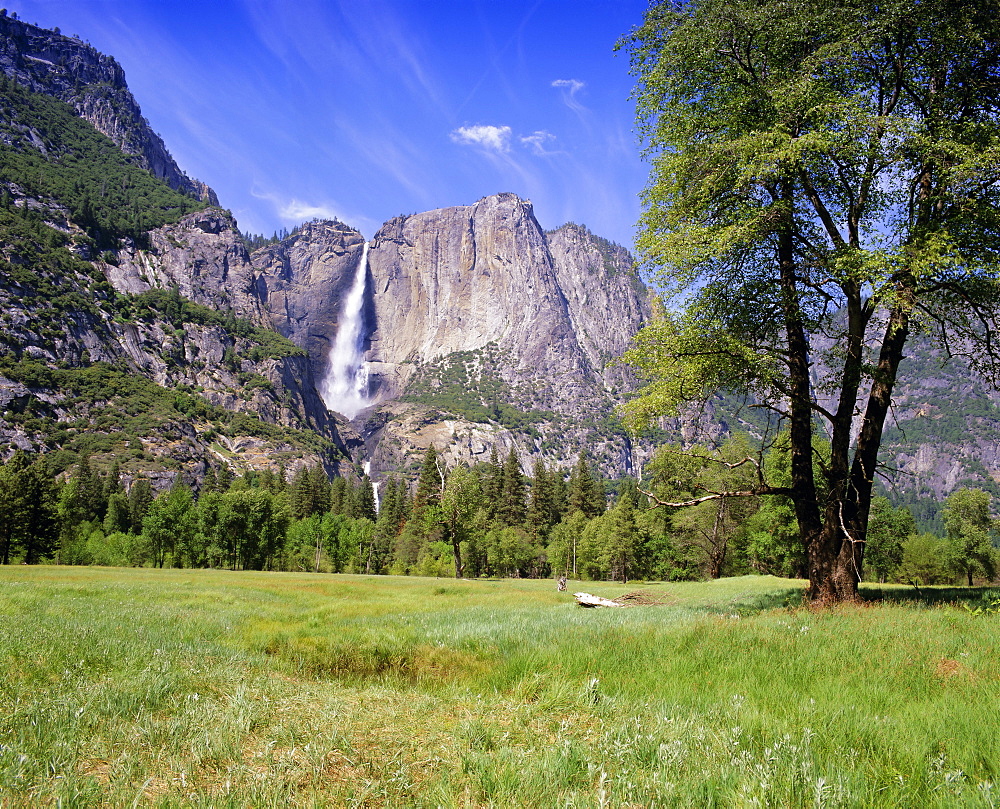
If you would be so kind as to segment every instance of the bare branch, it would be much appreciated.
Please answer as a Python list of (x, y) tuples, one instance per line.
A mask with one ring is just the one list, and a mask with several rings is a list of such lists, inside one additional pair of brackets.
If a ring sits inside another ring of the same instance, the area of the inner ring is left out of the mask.
[(653, 500), (656, 507), (661, 506), (675, 508), (687, 507), (714, 500), (736, 497), (752, 497), (772, 495), (793, 495), (794, 491), (791, 487), (777, 487), (766, 486), (755, 489), (738, 491), (712, 492), (700, 497), (682, 501), (673, 502), (663, 500), (652, 493), (640, 488), (636, 490)]

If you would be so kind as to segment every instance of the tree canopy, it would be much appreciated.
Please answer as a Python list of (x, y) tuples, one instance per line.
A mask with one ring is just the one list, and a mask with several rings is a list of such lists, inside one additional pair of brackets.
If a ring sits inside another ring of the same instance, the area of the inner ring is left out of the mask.
[[(791, 436), (790, 483), (772, 486), (761, 469), (756, 492), (791, 496), (815, 600), (856, 598), (879, 448), (906, 342), (917, 331), (937, 337), (946, 354), (964, 354), (978, 370), (996, 379), (995, 329), (1000, 295), (996, 260), (1000, 241), (1000, 17), (995, 2), (878, 2), (835, 0), (653, 2), (641, 25), (625, 42), (631, 56), (639, 121), (651, 166), (638, 245), (641, 257), (664, 291), (666, 305), (626, 357), (650, 382), (629, 410), (633, 424), (641, 424), (721, 389), (741, 392), (776, 415)], [(830, 453), (815, 472), (813, 436), (818, 423), (829, 438)]]

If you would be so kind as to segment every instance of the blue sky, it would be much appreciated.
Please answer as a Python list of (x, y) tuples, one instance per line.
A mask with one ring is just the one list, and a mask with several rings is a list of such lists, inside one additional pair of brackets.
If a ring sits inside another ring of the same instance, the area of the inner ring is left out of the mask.
[(631, 249), (647, 168), (638, 155), (627, 54), (614, 54), (614, 43), (640, 21), (646, 4), (635, 0), (374, 0), (332, 1), (217, 0), (211, 3), (170, 0), (8, 0), (7, 6), (24, 20), (80, 37), (122, 63), (131, 90), (184, 171), (212, 186), (245, 231), (269, 234), (311, 218), (337, 216), (369, 236), (391, 216), (472, 202), (489, 194), (510, 190), (533, 201), (539, 222), (547, 229), (572, 220)]

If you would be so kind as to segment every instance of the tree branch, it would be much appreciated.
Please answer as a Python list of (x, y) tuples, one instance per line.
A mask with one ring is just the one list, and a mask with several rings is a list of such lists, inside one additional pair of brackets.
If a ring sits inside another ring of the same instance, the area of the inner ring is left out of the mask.
[(794, 494), (794, 490), (790, 487), (774, 487), (767, 486), (756, 489), (737, 491), (711, 492), (703, 496), (683, 501), (672, 502), (663, 500), (652, 493), (641, 488), (637, 488), (638, 491), (653, 500), (656, 507), (665, 507), (678, 508), (692, 506), (713, 500), (735, 497), (751, 497), (773, 495), (785, 495), (790, 496)]

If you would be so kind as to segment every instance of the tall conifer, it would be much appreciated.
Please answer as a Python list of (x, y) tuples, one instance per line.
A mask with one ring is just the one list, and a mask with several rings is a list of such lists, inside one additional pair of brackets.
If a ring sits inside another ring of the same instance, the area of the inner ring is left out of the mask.
[(206, 470), (199, 488), (199, 497), (213, 492), (218, 488), (218, 485), (216, 473), (213, 466), (209, 465)]
[(377, 518), (374, 493), (372, 482), (366, 473), (362, 478), (355, 490), (354, 505), (352, 517), (356, 519), (365, 518), (375, 522)]
[(605, 512), (605, 495), (603, 482), (595, 478), (584, 455), (580, 453), (577, 463), (571, 473), (567, 489), (567, 509), (569, 513), (580, 511), (589, 517), (595, 517)]
[(141, 533), (144, 519), (154, 498), (150, 480), (141, 475), (133, 479), (129, 491), (129, 513), (132, 533), (137, 535)]
[(524, 477), (521, 471), (519, 458), (514, 447), (511, 447), (503, 467), (502, 484), (498, 514), (499, 518), (504, 525), (513, 527), (524, 525), (526, 510), (526, 495)]
[(225, 493), (231, 488), (233, 480), (233, 475), (228, 465), (223, 465), (219, 471), (217, 478), (217, 490), (221, 493)]
[(333, 514), (344, 514), (346, 510), (347, 480), (342, 477), (336, 477), (331, 484), (330, 497), (331, 497), (329, 511)]
[(497, 452), (496, 445), (493, 445), (487, 467), (482, 477), (482, 483), (483, 503), (487, 518), (491, 522), (496, 521), (503, 483), (503, 470)]
[(539, 459), (534, 463), (529, 503), (526, 520), (526, 527), (535, 537), (544, 537), (553, 523), (553, 517), (555, 512), (554, 503), (553, 477), (546, 468), (543, 460)]
[[(34, 564), (57, 549), (59, 535), (58, 488), (43, 459), (38, 459), (27, 468), (24, 475), (25, 485), (24, 491), (26, 502), (24, 529), (21, 541), (21, 547), (25, 563)], [(120, 492), (116, 492), (115, 496), (121, 497)]]
[(0, 560), (4, 564), (9, 564), (12, 551), (15, 550), (20, 538), (20, 527), (26, 518), (27, 504), (26, 482), (27, 462), (25, 455), (19, 449), (9, 461), (0, 468)]
[(313, 466), (310, 473), (311, 487), (311, 514), (322, 514), (330, 510), (331, 504), (331, 484), (326, 472), (319, 462)]
[(417, 485), (417, 490), (414, 498), (413, 507), (414, 516), (420, 514), (426, 507), (440, 504), (442, 484), (436, 449), (433, 444), (427, 448)]

